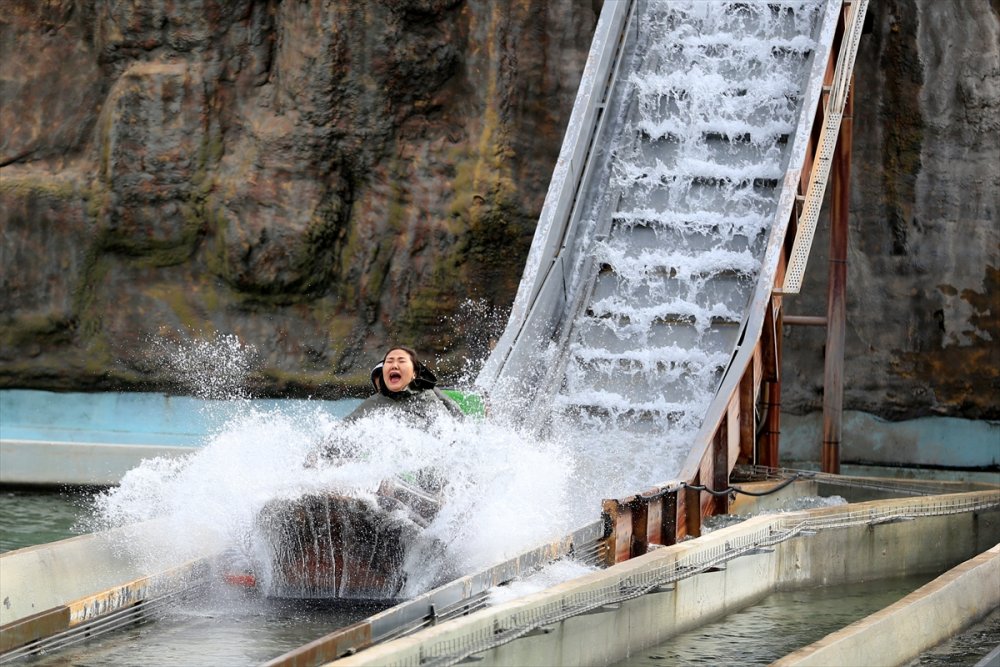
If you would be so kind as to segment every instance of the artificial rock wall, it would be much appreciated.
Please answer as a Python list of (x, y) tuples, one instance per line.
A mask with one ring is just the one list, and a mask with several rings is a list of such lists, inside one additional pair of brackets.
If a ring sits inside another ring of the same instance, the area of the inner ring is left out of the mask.
[[(484, 355), (511, 304), (601, 7), (587, 0), (430, 0), (220, 1), (0, 0), (0, 285), (0, 387), (168, 389), (175, 378), (163, 361), (171, 349), (221, 334), (233, 335), (255, 351), (250, 382), (260, 392), (333, 395), (365, 384), (369, 367), (387, 340), (411, 341), (451, 374)], [(1000, 2), (993, 0), (884, 0), (870, 4), (872, 32), (863, 40), (857, 68), (845, 406), (897, 418), (931, 413), (1000, 419), (1000, 303), (1000, 206)], [(817, 329), (786, 329), (784, 408), (803, 412), (821, 405), (823, 332)], [(786, 300), (788, 313), (825, 313), (826, 249), (822, 235), (815, 246), (803, 295)]]
[(169, 381), (157, 357), (166, 344), (233, 333), (259, 353), (253, 380), (262, 391), (317, 391), (366, 379), (373, 355), (390, 339), (409, 340), (453, 369), (468, 348), (482, 356), (490, 322), (511, 303), (600, 9), (580, 0), (535, 0), (479, 3), (451, 0), (159, 2), (155, 0), (19, 2), (0, 2), (0, 126), (0, 223), (4, 227), (0, 336), (0, 384), (11, 386), (152, 388)]

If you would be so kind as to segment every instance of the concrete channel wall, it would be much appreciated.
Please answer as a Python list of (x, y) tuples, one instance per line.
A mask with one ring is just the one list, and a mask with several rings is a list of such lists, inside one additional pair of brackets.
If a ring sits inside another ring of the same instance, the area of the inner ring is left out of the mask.
[[(936, 496), (882, 500), (754, 518), (671, 547), (663, 547), (613, 567), (364, 651), (333, 663), (339, 665), (445, 665), (474, 656), (478, 665), (604, 665), (617, 663), (637, 651), (752, 604), (778, 590), (944, 572), (1000, 543), (1000, 490)], [(1000, 583), (993, 565), (987, 563), (972, 570), (985, 591), (972, 608), (963, 608), (959, 621), (934, 627), (918, 626), (928, 646), (957, 632), (956, 624), (973, 624), (1000, 602)], [(920, 652), (919, 644), (901, 639), (891, 653), (872, 661), (866, 657), (866, 643), (837, 643), (842, 650), (833, 663), (821, 656), (810, 664), (900, 664)], [(963, 586), (942, 585), (941, 599), (962, 599), (971, 579), (957, 576)]]
[[(449, 664), (473, 654), (485, 665), (557, 664), (562, 665), (612, 664), (632, 653), (754, 603), (776, 590), (920, 574), (940, 574), (1000, 542), (1000, 489), (886, 500), (893, 491), (867, 481), (852, 494), (879, 499), (827, 508), (760, 516), (673, 546), (657, 548), (645, 555), (533, 595), (430, 628), (416, 635), (367, 649), (337, 664), (414, 665)], [(201, 551), (181, 556), (171, 547), (177, 532), (167, 521), (156, 521), (0, 554), (0, 653), (67, 630), (82, 631), (118, 610), (132, 609), (185, 589), (207, 576), (207, 560), (219, 548), (208, 539), (187, 539)], [(919, 620), (921, 641), (935, 643), (1000, 604), (1000, 555), (971, 564), (919, 598), (925, 615), (939, 609), (950, 615), (948, 622)], [(734, 514), (780, 509), (801, 496), (819, 496), (829, 483), (805, 479), (760, 499), (743, 496), (731, 506)], [(819, 664), (828, 659), (819, 649), (840, 657), (865, 641), (847, 636), (801, 657), (803, 664)], [(895, 610), (885, 623), (908, 623), (905, 610)], [(884, 631), (876, 624), (857, 633)], [(902, 639), (901, 650), (918, 645)], [(137, 545), (147, 558), (134, 558)]]
[(894, 665), (926, 650), (955, 634), (1000, 605), (1000, 544), (959, 565), (892, 605), (789, 655), (773, 664), (779, 667), (795, 667), (862, 664), (857, 658), (863, 655), (865, 665)]
[[(210, 540), (190, 542), (204, 546), (204, 552), (186, 554), (189, 558), (179, 559), (170, 545), (174, 532), (165, 521), (151, 521), (124, 528), (91, 534), (0, 554), (0, 653), (145, 601), (185, 589), (207, 569), (206, 558), (213, 553)], [(130, 547), (139, 546), (151, 556), (137, 559)], [(156, 557), (157, 553), (174, 555), (171, 562)]]
[(17, 389), (0, 389), (0, 414), (4, 415), (0, 428), (0, 484), (24, 486), (109, 486), (119, 483), (125, 473), (146, 459), (187, 455), (196, 451), (227, 423), (249, 409), (295, 415), (320, 411), (332, 417), (343, 417), (361, 401), (349, 400), (333, 401), (294, 399), (221, 400), (138, 392), (64, 393)]

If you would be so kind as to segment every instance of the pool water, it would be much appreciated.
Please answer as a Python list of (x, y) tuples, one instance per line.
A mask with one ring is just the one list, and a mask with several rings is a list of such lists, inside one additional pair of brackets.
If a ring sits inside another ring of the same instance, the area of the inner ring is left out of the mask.
[(80, 534), (83, 530), (73, 530), (78, 521), (90, 513), (92, 493), (81, 491), (52, 492), (0, 489), (0, 553), (39, 544), (65, 539)]
[[(772, 593), (759, 603), (730, 614), (725, 617), (674, 637), (657, 646), (640, 650), (615, 667), (664, 667), (678, 665), (767, 665), (840, 629), (896, 602), (936, 576), (924, 575)], [(1000, 611), (995, 611), (992, 616), (961, 634), (926, 652), (910, 663), (909, 667), (956, 667), (974, 665), (1000, 643)]]

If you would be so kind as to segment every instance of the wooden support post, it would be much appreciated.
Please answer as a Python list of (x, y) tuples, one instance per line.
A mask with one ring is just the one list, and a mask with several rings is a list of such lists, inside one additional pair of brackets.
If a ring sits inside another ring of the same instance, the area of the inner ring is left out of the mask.
[[(686, 534), (689, 537), (699, 537), (701, 533), (701, 492), (693, 489), (685, 488), (684, 506)], [(692, 484), (700, 485), (700, 481), (697, 478)]]
[[(646, 536), (647, 544), (655, 544), (664, 545), (663, 525), (664, 497), (661, 496), (646, 502)], [(651, 491), (648, 495), (657, 494), (662, 490), (658, 488)]]
[(607, 567), (616, 564), (615, 556), (617, 548), (618, 503), (614, 500), (603, 500), (602, 512), (605, 526), (606, 535), (604, 539), (604, 563)]
[(739, 391), (740, 413), (740, 448), (739, 461), (750, 464), (756, 464), (756, 425), (754, 411), (754, 363), (750, 363), (747, 368), (741, 380)]
[(649, 541), (648, 538), (648, 523), (647, 519), (649, 503), (637, 497), (630, 503), (631, 515), (631, 540), (629, 557), (633, 558), (647, 553)]
[(673, 491), (668, 493), (662, 498), (661, 519), (661, 544), (668, 546), (676, 544), (677, 540), (678, 500), (678, 491)]
[(780, 433), (781, 383), (780, 369), (782, 333), (781, 311), (775, 302), (777, 298), (773, 297), (767, 308), (762, 336), (763, 366), (764, 381), (766, 381), (764, 402), (766, 414), (764, 436), (761, 441), (758, 459), (763, 466), (778, 467), (778, 449)]
[(769, 406), (768, 413), (768, 449), (767, 458), (771, 467), (779, 467), (780, 420), (781, 402), (781, 368), (783, 331), (782, 312), (779, 307), (773, 319), (774, 323), (775, 371), (777, 379), (768, 386), (768, 402)]
[(827, 324), (827, 333), (825, 353), (823, 405), (823, 439), (821, 457), (823, 472), (836, 474), (840, 473), (840, 446), (842, 435), (843, 373), (846, 320), (847, 247), (848, 243), (853, 116), (853, 94), (849, 89), (845, 105), (845, 109), (832, 164), (831, 228), (830, 237)]
[[(714, 492), (728, 488), (729, 484), (728, 451), (729, 421), (728, 414), (722, 421), (714, 436), (712, 445), (713, 453), (713, 471), (711, 488)], [(714, 514), (723, 514), (728, 513), (729, 505), (729, 498), (727, 494), (722, 496), (713, 496), (713, 504)]]

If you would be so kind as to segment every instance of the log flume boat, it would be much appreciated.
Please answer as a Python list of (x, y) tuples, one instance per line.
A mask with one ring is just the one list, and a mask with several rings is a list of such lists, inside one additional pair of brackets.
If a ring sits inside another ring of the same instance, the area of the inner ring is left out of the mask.
[(381, 483), (374, 499), (330, 493), (311, 494), (292, 500), (276, 500), (266, 504), (256, 518), (255, 530), (262, 545), (250, 558), (236, 559), (225, 568), (224, 580), (233, 585), (253, 589), (270, 597), (360, 600), (394, 600), (399, 598), (406, 581), (406, 559), (417, 547), (425, 554), (436, 546), (434, 541), (424, 535), (424, 530), (440, 508), (440, 496), (400, 476)]
[[(229, 584), (257, 590), (272, 597), (366, 600), (394, 600), (399, 598), (407, 579), (405, 566), (408, 558), (443, 558), (443, 547), (423, 533), (441, 508), (443, 480), (432, 469), (423, 469), (410, 474), (397, 475), (382, 482), (373, 497), (358, 497), (333, 492), (306, 495), (293, 500), (276, 500), (266, 504), (257, 517), (254, 528), (264, 547), (251, 550), (252, 556), (235, 558), (224, 566), (224, 578)], [(475, 394), (444, 390), (469, 416), (482, 417), (486, 414), (485, 401)], [(343, 455), (341, 450), (333, 458)]]

